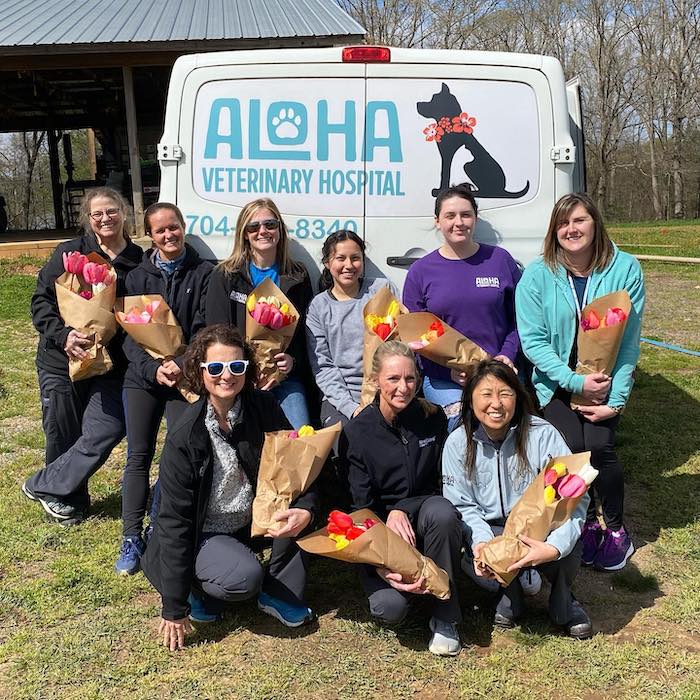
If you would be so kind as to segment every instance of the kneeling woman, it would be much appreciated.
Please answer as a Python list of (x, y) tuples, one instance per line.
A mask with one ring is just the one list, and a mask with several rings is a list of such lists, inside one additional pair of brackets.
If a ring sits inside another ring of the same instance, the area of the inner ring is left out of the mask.
[[(551, 425), (534, 414), (531, 400), (511, 368), (498, 361), (490, 360), (479, 364), (465, 385), (462, 402), (462, 425), (449, 436), (445, 445), (442, 462), (444, 496), (456, 506), (462, 516), (464, 531), (473, 556), (478, 557), (485, 544), (502, 531), (506, 518), (525, 490), (552, 457), (571, 453), (559, 432)], [(552, 584), (548, 612), (553, 622), (564, 627), (572, 637), (583, 639), (591, 636), (591, 623), (586, 613), (570, 592), (581, 562), (581, 546), (578, 542), (589, 502), (587, 493), (579, 503), (571, 519), (551, 532), (544, 542), (527, 538), (522, 540), (530, 548), (526, 556), (512, 566), (511, 571), (533, 566)], [(494, 624), (499, 627), (512, 627), (524, 611), (524, 597), (520, 576), (507, 587), (500, 589)], [(474, 576), (483, 577), (483, 572), (474, 565)]]
[[(430, 625), (432, 635), (429, 650), (437, 655), (457, 655), (461, 647), (456, 625), (462, 619), (453, 574), (458, 566), (462, 538), (457, 510), (440, 494), (440, 457), (447, 434), (447, 419), (437, 406), (415, 397), (419, 379), (415, 357), (407, 346), (397, 341), (389, 341), (380, 346), (373, 359), (373, 372), (379, 388), (375, 401), (349, 422), (341, 434), (339, 452), (348, 469), (353, 509), (369, 508), (385, 521), (388, 527), (433, 560), (449, 574), (451, 597), (446, 601), (435, 600)], [(409, 593), (420, 593), (421, 579), (411, 584), (402, 582), (400, 574), (363, 566), (362, 579), (372, 615), (385, 623), (398, 624), (408, 613)]]
[(161, 498), (155, 529), (142, 560), (143, 572), (161, 594), (163, 644), (173, 649), (184, 646), (184, 633), (190, 629), (189, 620), (214, 621), (218, 604), (258, 597), (258, 607), (292, 628), (309, 620), (312, 614), (303, 599), (306, 576), (306, 559), (293, 539), (311, 523), (317, 499), (312, 492), (304, 495), (289, 509), (276, 514), (283, 527), (268, 534), (273, 538), (271, 560), (266, 574), (252, 550), (264, 546), (262, 541), (249, 538), (253, 500), (265, 432), (292, 428), (271, 393), (255, 390), (257, 374), (250, 347), (243, 341), (237, 329), (221, 324), (203, 329), (195, 336), (185, 355), (184, 373), (189, 385), (203, 398), (187, 408), (175, 426), (170, 425), (160, 463)]

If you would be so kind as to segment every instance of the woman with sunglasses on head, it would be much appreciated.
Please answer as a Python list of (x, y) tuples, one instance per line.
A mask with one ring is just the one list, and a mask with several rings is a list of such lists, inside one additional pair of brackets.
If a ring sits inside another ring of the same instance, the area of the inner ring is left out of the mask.
[(46, 439), (46, 465), (24, 482), (21, 490), (30, 499), (39, 503), (51, 519), (65, 526), (76, 524), (86, 517), (89, 507), (88, 480), (105, 462), (113, 449), (124, 437), (125, 425), (122, 401), (122, 384), (127, 362), (122, 350), (123, 334), (118, 331), (106, 347), (115, 367), (106, 374), (72, 382), (68, 370), (68, 359), (84, 360), (92, 341), (87, 335), (66, 325), (59, 312), (55, 289), (56, 279), (64, 273), (63, 255), (69, 253), (94, 254), (112, 266), (117, 277), (117, 296), (123, 295), (125, 276), (139, 264), (143, 256), (143, 250), (130, 240), (131, 224), (128, 204), (119, 192), (107, 187), (87, 190), (80, 207), (80, 220), (85, 232), (82, 236), (60, 244), (39, 273), (36, 290), (31, 301), (32, 321), (39, 334), (36, 362), (42, 406), (42, 424)]
[(280, 383), (261, 386), (262, 390), (271, 390), (295, 429), (310, 423), (306, 387), (311, 385), (304, 330), (305, 315), (313, 294), (308, 272), (302, 263), (291, 259), (289, 254), (287, 228), (276, 205), (269, 198), (260, 198), (245, 205), (238, 216), (234, 248), (231, 256), (217, 266), (211, 276), (206, 307), (206, 324), (227, 323), (235, 326), (245, 335), (247, 310), (245, 301), (255, 287), (266, 278), (270, 278), (290, 300), (300, 314), (296, 330), (287, 352), (279, 353), (275, 358), (280, 371), (288, 376)]
[(533, 580), (527, 575), (534, 566), (550, 583), (549, 614), (554, 623), (565, 628), (569, 635), (580, 640), (592, 635), (591, 623), (585, 611), (571, 593), (571, 587), (580, 567), (581, 546), (578, 542), (590, 497), (585, 493), (570, 519), (554, 530), (542, 542), (526, 537), (521, 538), (528, 548), (527, 554), (510, 568), (521, 573), (505, 588), (474, 564), (487, 542), (502, 532), (507, 517), (524, 492), (552, 457), (567, 455), (570, 451), (559, 432), (551, 425), (536, 415), (529, 395), (511, 368), (496, 360), (486, 360), (477, 365), (465, 384), (461, 410), (461, 425), (447, 437), (442, 456), (442, 479), (444, 496), (460, 511), (467, 548), (463, 566), (470, 578), (483, 588), (499, 593), (494, 622), (499, 628), (511, 628), (525, 611), (524, 584)]
[[(435, 202), (435, 225), (443, 239), (441, 246), (414, 263), (408, 271), (403, 290), (403, 302), (410, 312), (425, 311), (431, 312), (477, 344), (496, 359), (514, 368), (520, 346), (515, 317), (514, 292), (521, 273), (514, 259), (505, 249), (475, 241), (474, 234), (477, 224), (477, 203), (468, 185), (462, 184), (440, 191)], [(425, 375), (423, 390), (427, 399), (443, 407), (447, 416), (450, 432), (458, 425), (462, 389), (467, 377), (466, 373), (442, 367), (422, 357), (421, 364)]]
[[(155, 360), (128, 335), (123, 346), (129, 361), (124, 383), (124, 398), (127, 428), (128, 451), (122, 486), (123, 539), (120, 554), (115, 566), (117, 573), (125, 575), (136, 573), (145, 545), (141, 535), (149, 490), (149, 473), (161, 420), (165, 414), (167, 425), (173, 425), (188, 403), (176, 387), (182, 378), (183, 355), (173, 359)], [(162, 202), (149, 205), (144, 214), (144, 229), (153, 242), (153, 248), (144, 257), (140, 265), (128, 274), (125, 284), (125, 295), (161, 295), (172, 311), (182, 330), (185, 345), (205, 324), (205, 305), (209, 277), (214, 265), (202, 259), (192, 247), (185, 243), (185, 223), (181, 211), (173, 204)]]
[(388, 279), (364, 277), (365, 243), (353, 230), (339, 230), (327, 237), (322, 248), (323, 269), (320, 284), (322, 291), (314, 298), (309, 307), (306, 322), (307, 342), (310, 362), (316, 383), (322, 395), (321, 424), (327, 427), (340, 421), (344, 424), (359, 411), (363, 374), (364, 307), (372, 296), (385, 285), (398, 297), (398, 291)]
[(267, 534), (273, 539), (270, 563), (265, 573), (255, 554), (270, 541), (249, 536), (259, 463), (266, 432), (291, 429), (290, 424), (271, 393), (256, 389), (257, 370), (250, 347), (245, 343), (237, 329), (223, 323), (204, 328), (193, 338), (186, 353), (183, 371), (189, 386), (202, 398), (186, 408), (176, 425), (169, 427), (160, 463), (161, 494), (155, 527), (141, 561), (144, 573), (162, 596), (162, 642), (172, 650), (182, 647), (191, 621), (210, 622), (220, 618), (221, 605), (257, 597), (258, 607), (291, 628), (309, 621), (313, 615), (303, 599), (306, 577), (306, 559), (293, 540), (310, 525), (317, 502), (313, 490), (299, 497), (290, 508), (275, 515), (282, 527)]
[[(618, 249), (609, 238), (600, 212), (588, 194), (576, 193), (563, 196), (554, 206), (545, 238), (543, 256), (528, 266), (516, 293), (516, 312), (524, 353), (533, 364), (532, 381), (545, 418), (559, 429), (574, 452), (591, 451), (591, 463), (599, 472), (591, 494), (600, 500), (605, 530), (598, 521), (593, 501), (583, 532), (583, 563), (601, 570), (614, 571), (622, 569), (635, 549), (623, 522), (624, 474), (615, 450), (615, 436), (622, 412), (630, 396), (634, 381), (634, 371), (639, 357), (641, 324), (645, 300), (644, 280), (641, 266), (633, 256)], [(576, 340), (582, 309), (594, 299), (619, 290), (627, 290), (632, 304), (615, 365), (609, 373), (577, 374)], [(571, 407), (571, 394), (582, 395), (590, 405)]]

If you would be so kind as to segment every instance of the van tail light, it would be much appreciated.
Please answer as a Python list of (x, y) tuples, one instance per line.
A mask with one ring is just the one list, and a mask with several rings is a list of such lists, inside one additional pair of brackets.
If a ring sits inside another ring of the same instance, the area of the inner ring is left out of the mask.
[(373, 46), (355, 46), (353, 47), (345, 47), (342, 51), (342, 62), (372, 63), (385, 63), (391, 61), (391, 53), (389, 47)]

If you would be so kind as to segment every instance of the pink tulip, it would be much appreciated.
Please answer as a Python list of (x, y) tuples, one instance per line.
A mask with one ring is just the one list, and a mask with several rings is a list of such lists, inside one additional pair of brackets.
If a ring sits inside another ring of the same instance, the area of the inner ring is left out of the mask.
[(93, 285), (104, 283), (109, 271), (107, 266), (101, 264), (87, 261), (84, 266), (82, 273), (86, 282)]
[(161, 304), (161, 300), (154, 300), (147, 303), (145, 309), (151, 318), (155, 313), (155, 312)]
[(621, 324), (625, 321), (627, 317), (626, 313), (622, 309), (618, 307), (608, 309), (605, 315), (605, 326), (608, 327), (617, 325)]
[(87, 300), (91, 299), (93, 297), (93, 293), (89, 290), (84, 290), (79, 292), (79, 296)]
[(73, 251), (69, 253), (63, 253), (63, 262), (65, 270), (71, 274), (78, 275), (82, 273), (84, 266), (88, 261), (87, 257), (78, 251)]
[(284, 324), (284, 316), (279, 310), (272, 306), (271, 313), (271, 317), (269, 323), (269, 327), (274, 330), (280, 329)]
[(587, 486), (583, 479), (576, 474), (568, 474), (562, 478), (557, 489), (560, 496), (564, 498), (575, 498), (581, 496), (585, 493)]

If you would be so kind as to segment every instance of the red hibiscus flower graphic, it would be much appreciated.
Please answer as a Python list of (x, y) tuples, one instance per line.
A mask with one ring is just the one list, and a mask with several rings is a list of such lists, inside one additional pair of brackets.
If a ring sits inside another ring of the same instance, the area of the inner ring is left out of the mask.
[(423, 131), (426, 141), (431, 141), (440, 142), (441, 139), (444, 133), (444, 129), (436, 123), (432, 123), (427, 126)]
[(455, 132), (471, 134), (477, 122), (476, 117), (470, 117), (465, 111), (458, 116), (452, 118), (452, 127)]
[(443, 117), (439, 120), (438, 125), (447, 133), (452, 133), (453, 129), (451, 121), (449, 117)]

